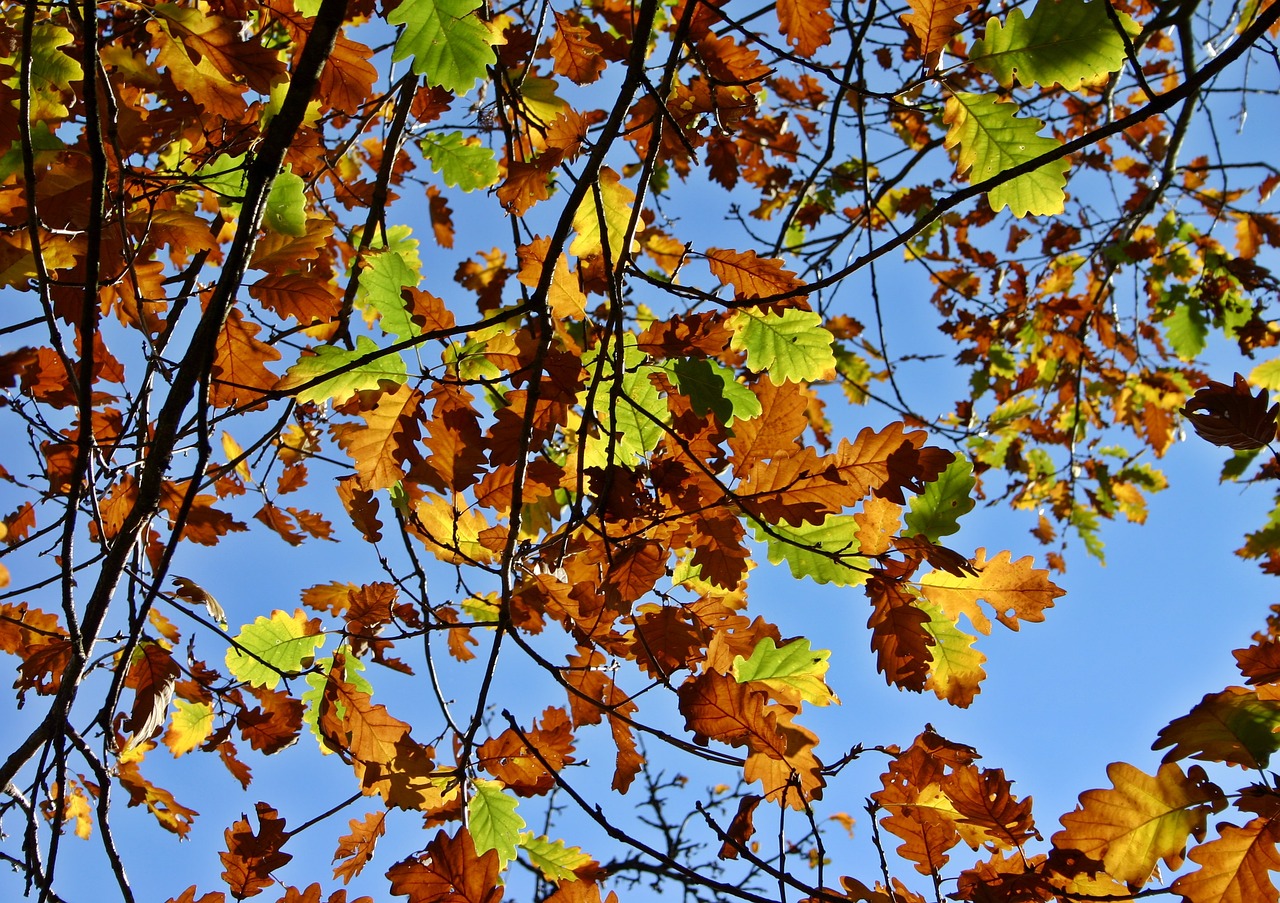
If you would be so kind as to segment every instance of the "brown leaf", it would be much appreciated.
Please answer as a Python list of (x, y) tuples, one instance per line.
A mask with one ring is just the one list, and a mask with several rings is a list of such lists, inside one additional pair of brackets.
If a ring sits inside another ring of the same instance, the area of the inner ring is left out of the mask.
[(334, 853), (332, 861), (339, 864), (333, 870), (335, 878), (341, 877), (344, 884), (349, 884), (350, 880), (358, 875), (372, 858), (379, 838), (385, 833), (387, 812), (383, 810), (369, 813), (362, 820), (353, 819), (349, 821), (350, 833), (340, 838), (338, 846)]
[(255, 835), (245, 815), (224, 832), (228, 850), (219, 854), (224, 868), (222, 877), (238, 900), (257, 895), (275, 883), (270, 873), (290, 862), (292, 855), (279, 851), (290, 836), (284, 829), (284, 819), (278, 817), (277, 811), (266, 803), (258, 801), (256, 808), (260, 831)]
[(265, 407), (264, 395), (273, 389), (280, 377), (267, 369), (265, 363), (279, 360), (282, 356), (273, 347), (255, 338), (260, 329), (258, 325), (245, 320), (238, 308), (232, 308), (217, 339), (210, 381), (210, 400), (214, 407), (251, 410)]
[(451, 838), (441, 830), (421, 855), (404, 860), (388, 869), (387, 876), (391, 883), (391, 894), (409, 897), (409, 903), (498, 903), (502, 898), (504, 890), (499, 878), (499, 861), (497, 850), (488, 850), (481, 857), (476, 854), (474, 842), (465, 828), (460, 828), (455, 836)]
[(145, 642), (140, 645), (126, 678), (125, 685), (135, 690), (135, 698), (131, 714), (125, 726), (131, 734), (125, 748), (129, 748), (152, 738), (164, 723), (180, 670), (169, 651), (156, 642)]
[(725, 833), (726, 837), (718, 854), (719, 859), (737, 859), (739, 855), (739, 848), (746, 846), (755, 832), (753, 817), (755, 810), (763, 798), (754, 794), (747, 794), (740, 799), (738, 809)]
[(1238, 450), (1260, 449), (1276, 438), (1276, 420), (1280, 410), (1280, 403), (1268, 406), (1268, 392), (1260, 388), (1256, 396), (1251, 394), (1247, 380), (1237, 372), (1232, 387), (1212, 381), (1197, 391), (1180, 412), (1191, 422), (1196, 434), (1214, 445), (1225, 446)]

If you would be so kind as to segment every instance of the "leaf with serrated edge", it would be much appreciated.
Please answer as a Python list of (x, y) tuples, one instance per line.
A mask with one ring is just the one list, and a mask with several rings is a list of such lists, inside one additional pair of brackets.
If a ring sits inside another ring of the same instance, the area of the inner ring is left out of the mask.
[(808, 639), (799, 638), (779, 648), (771, 637), (763, 637), (755, 646), (750, 657), (735, 656), (732, 667), (733, 676), (740, 683), (764, 683), (781, 703), (791, 704), (800, 699), (819, 706), (840, 702), (827, 685), (823, 675), (828, 671), (830, 650), (812, 650)]
[(311, 666), (315, 652), (324, 644), (326, 637), (320, 630), (320, 619), (308, 620), (304, 612), (300, 608), (291, 615), (281, 610), (274, 611), (270, 617), (259, 617), (251, 624), (244, 626), (235, 638), (235, 645), (226, 653), (226, 665), (233, 676), (252, 685), (275, 689), (283, 675), (296, 675)]
[(833, 335), (821, 325), (821, 317), (816, 313), (793, 308), (786, 309), (781, 313), (743, 308), (728, 321), (734, 333), (729, 345), (733, 350), (746, 352), (748, 369), (758, 373), (768, 373), (774, 382), (807, 382), (829, 378), (834, 373), (835, 357), (832, 349)]
[(777, 565), (785, 561), (796, 578), (808, 578), (820, 584), (830, 583), (836, 586), (858, 586), (865, 582), (869, 574), (870, 564), (866, 558), (858, 556), (857, 523), (852, 515), (828, 515), (821, 525), (803, 524), (797, 528), (783, 524), (772, 524), (767, 531), (757, 523), (755, 531), (757, 540), (766, 543), (769, 563)]
[[(957, 148), (957, 175), (968, 174), (973, 183), (985, 181), (1059, 147), (1060, 143), (1055, 138), (1039, 135), (1040, 121), (1019, 118), (1017, 104), (1000, 103), (998, 95), (958, 92), (947, 100), (944, 118), (950, 127), (945, 140), (947, 148)], [(1029, 213), (1037, 215), (1057, 215), (1064, 211), (1066, 174), (1070, 164), (1060, 158), (988, 191), (989, 204), (995, 212), (1008, 205), (1013, 215), (1021, 218)]]
[[(979, 69), (993, 74), (1004, 88), (1012, 87), (1015, 79), (1021, 84), (1050, 87), (1056, 83), (1069, 90), (1076, 90), (1084, 83), (1095, 83), (1123, 67), (1126, 55), (1124, 38), (1117, 31), (1105, 6), (1110, 0), (1040, 0), (1029, 18), (1019, 9), (1011, 9), (1003, 26), (996, 17), (989, 18), (984, 38), (973, 41), (968, 60)], [(1122, 27), (1131, 36), (1136, 36), (1141, 29), (1126, 13), (1114, 11)]]
[(505, 793), (502, 783), (483, 779), (472, 782), (474, 792), (468, 803), (468, 826), (478, 854), (495, 849), (502, 865), (514, 859), (525, 823), (523, 819), (516, 811), (518, 804), (517, 800)]
[(524, 832), (520, 838), (520, 848), (524, 850), (532, 863), (548, 881), (567, 881), (571, 882), (579, 880), (576, 870), (592, 862), (592, 857), (584, 853), (577, 847), (569, 847), (561, 840), (552, 841), (544, 835), (535, 837), (531, 832)]
[(481, 5), (480, 0), (405, 0), (385, 17), (389, 25), (405, 25), (395, 44), (391, 61), (398, 62), (413, 56), (412, 68), (415, 74), (425, 75), (429, 84), (451, 90), (460, 97), (466, 94), (474, 87), (476, 81), (485, 77), (489, 66), (497, 61), (492, 47), (499, 39), (474, 11)]
[[(380, 353), (377, 345), (368, 336), (359, 336), (354, 350), (349, 351), (327, 344), (314, 349), (314, 354), (300, 358), (287, 372), (277, 386), (278, 390), (292, 393), (299, 403), (323, 404), (327, 399), (333, 399), (335, 404), (341, 404), (361, 391), (378, 388), (383, 381), (398, 386), (407, 382), (407, 369), (403, 357), (395, 353)], [(337, 374), (326, 379), (327, 374)], [(368, 358), (364, 363), (357, 363)]]
[(500, 175), (498, 163), (491, 149), (468, 140), (460, 131), (445, 133), (431, 133), (420, 139), (419, 146), (433, 171), (441, 175), (446, 185), (468, 192), (491, 186), (498, 181)]
[(976, 483), (971, 462), (962, 454), (957, 453), (955, 461), (933, 481), (926, 485), (924, 493), (909, 499), (909, 510), (904, 519), (907, 526), (906, 536), (922, 535), (936, 543), (943, 537), (959, 531), (959, 518), (973, 509), (975, 502), (969, 495)]
[(915, 604), (930, 617), (921, 627), (933, 638), (934, 644), (928, 648), (931, 659), (926, 688), (932, 690), (938, 698), (962, 708), (968, 707), (980, 691), (979, 684), (987, 675), (982, 666), (987, 657), (972, 646), (977, 638), (962, 631), (939, 607), (922, 599)]
[(1149, 879), (1158, 861), (1163, 860), (1168, 867), (1177, 869), (1181, 864), (1188, 837), (1202, 836), (1209, 808), (1215, 797), (1209, 787), (1191, 780), (1176, 764), (1166, 763), (1153, 778), (1128, 763), (1116, 762), (1106, 769), (1114, 789), (1095, 789), (1081, 794), (1079, 807), (1061, 818), (1064, 829), (1052, 837), (1054, 848), (1076, 850), (1105, 864), (1107, 873), (1118, 880), (1138, 887)]

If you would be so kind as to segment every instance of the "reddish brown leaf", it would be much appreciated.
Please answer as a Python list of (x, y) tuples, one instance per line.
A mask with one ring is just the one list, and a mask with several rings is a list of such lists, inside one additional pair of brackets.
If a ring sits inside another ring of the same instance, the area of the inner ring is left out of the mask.
[(763, 797), (748, 793), (740, 799), (738, 809), (725, 833), (726, 837), (718, 854), (720, 859), (738, 859), (739, 849), (746, 846), (755, 832), (753, 817), (755, 811)]
[(210, 384), (210, 400), (216, 408), (254, 409), (264, 407), (263, 395), (275, 386), (279, 378), (265, 367), (267, 363), (280, 360), (281, 356), (273, 347), (255, 338), (261, 327), (246, 320), (237, 308), (233, 308), (229, 313), (217, 340)]
[(776, 7), (780, 28), (797, 54), (803, 57), (811, 56), (820, 48), (830, 43), (832, 31), (835, 21), (830, 12), (830, 0), (779, 0)]
[(465, 828), (460, 828), (453, 838), (440, 831), (422, 855), (404, 860), (391, 867), (387, 874), (393, 895), (408, 897), (410, 903), (498, 903), (503, 897), (503, 888), (499, 880), (499, 861), (497, 850), (489, 850), (482, 856), (477, 855), (473, 841)]
[(1269, 397), (1266, 389), (1260, 389), (1255, 396), (1250, 391), (1248, 381), (1238, 372), (1231, 386), (1212, 381), (1196, 392), (1181, 412), (1191, 423), (1197, 435), (1215, 445), (1241, 450), (1260, 449), (1276, 438), (1277, 418), (1280, 413), (1280, 403), (1268, 406)]
[(280, 851), (290, 835), (284, 829), (284, 819), (279, 818), (276, 810), (264, 802), (257, 802), (256, 810), (260, 830), (255, 835), (245, 815), (223, 833), (228, 849), (219, 854), (224, 868), (222, 875), (237, 900), (257, 895), (275, 883), (270, 873), (292, 860), (292, 855)]

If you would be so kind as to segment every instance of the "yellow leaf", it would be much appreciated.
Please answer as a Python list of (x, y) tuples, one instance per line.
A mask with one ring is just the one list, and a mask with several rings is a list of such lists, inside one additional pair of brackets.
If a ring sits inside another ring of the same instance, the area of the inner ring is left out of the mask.
[[(600, 172), (597, 184), (604, 222), (604, 230), (608, 237), (609, 258), (612, 265), (616, 266), (619, 261), (622, 244), (632, 213), (631, 206), (635, 199), (634, 193), (620, 182), (620, 174), (605, 166)], [(569, 252), (579, 257), (586, 257), (603, 253), (603, 240), (601, 236), (601, 224), (596, 202), (596, 194), (594, 190), (586, 196), (575, 214), (573, 223), (577, 234), (569, 248)], [(629, 251), (634, 254), (640, 246), (633, 236)], [(636, 232), (640, 232), (642, 227), (637, 221)]]
[(247, 462), (243, 457), (243, 449), (228, 432), (223, 431), (221, 435), (221, 444), (229, 464), (235, 460), (234, 471), (247, 483), (252, 480)]
[(175, 710), (171, 717), (170, 727), (163, 737), (163, 741), (175, 758), (190, 752), (204, 743), (213, 732), (214, 713), (211, 706), (205, 703), (190, 703), (181, 699), (174, 701)]

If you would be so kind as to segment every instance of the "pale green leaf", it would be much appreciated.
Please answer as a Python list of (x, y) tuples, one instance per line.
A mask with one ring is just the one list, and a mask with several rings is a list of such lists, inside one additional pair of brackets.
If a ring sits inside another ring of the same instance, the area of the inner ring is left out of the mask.
[(530, 832), (524, 832), (520, 837), (520, 846), (528, 856), (531, 862), (547, 880), (552, 882), (565, 881), (573, 882), (579, 880), (575, 870), (592, 863), (592, 857), (584, 853), (577, 847), (567, 847), (562, 840), (551, 841), (546, 835), (536, 837)]
[(727, 323), (733, 331), (730, 348), (747, 354), (746, 366), (753, 372), (767, 372), (775, 383), (815, 381), (832, 377), (835, 367), (835, 357), (832, 349), (833, 335), (821, 325), (822, 319), (817, 313), (793, 308), (786, 309), (780, 314), (774, 311), (763, 312), (752, 308), (742, 308)]
[[(593, 414), (594, 426), (586, 438), (585, 464), (589, 467), (606, 467), (615, 462), (631, 466), (639, 458), (643, 458), (656, 448), (664, 432), (663, 424), (670, 421), (668, 406), (651, 379), (653, 375), (665, 372), (661, 367), (645, 363), (647, 357), (633, 345), (627, 345), (624, 359), (625, 372), (615, 381), (611, 356), (601, 368), (605, 382), (595, 396)], [(583, 356), (583, 363), (588, 372), (595, 372), (598, 356), (593, 352)]]
[[(288, 371), (276, 388), (291, 393), (295, 387), (308, 386), (293, 393), (298, 402), (322, 404), (331, 397), (337, 405), (344, 402), (360, 391), (377, 388), (385, 381), (398, 386), (407, 381), (406, 363), (399, 354), (382, 352), (374, 342), (366, 336), (359, 336), (356, 342), (356, 349), (350, 351), (330, 345), (318, 346), (312, 355), (301, 357)], [(329, 374), (336, 374), (313, 385), (312, 380), (321, 379)]]
[(957, 453), (953, 462), (933, 481), (927, 484), (923, 493), (910, 499), (909, 509), (904, 518), (908, 536), (922, 535), (934, 542), (959, 530), (959, 518), (973, 509), (975, 503), (970, 494), (976, 483), (971, 462), (963, 454)]
[[(31, 56), (29, 67), (31, 89), (29, 114), (33, 123), (44, 122), (51, 123), (69, 116), (69, 111), (63, 100), (71, 90), (72, 83), (83, 81), (83, 69), (75, 57), (75, 37), (71, 31), (59, 25), (47, 21), (35, 23), (31, 31)], [(19, 62), (16, 56), (0, 58), (11, 62), (11, 70), (14, 74), (2, 82), (16, 91), (19, 87)], [(17, 118), (16, 97), (6, 115)], [(10, 45), (17, 49), (16, 34), (14, 30), (14, 43)], [(70, 53), (62, 48), (70, 48)]]
[(839, 700), (826, 684), (824, 675), (828, 671), (830, 650), (813, 650), (808, 639), (800, 638), (778, 648), (771, 637), (763, 637), (755, 646), (749, 659), (739, 655), (734, 658), (731, 671), (738, 683), (759, 682), (774, 690), (780, 701), (787, 703), (794, 697), (819, 706), (824, 706)]
[(467, 94), (474, 86), (476, 81), (485, 77), (489, 66), (497, 62), (492, 46), (499, 40), (475, 12), (482, 0), (405, 0), (386, 17), (389, 24), (405, 26), (393, 49), (392, 62), (398, 62), (411, 57), (414, 74), (425, 75), (429, 84), (451, 90), (459, 96)]
[(1272, 391), (1280, 391), (1280, 358), (1275, 358), (1258, 365), (1251, 370), (1249, 376), (1249, 383), (1254, 386)]
[(474, 792), (468, 803), (468, 827), (475, 845), (477, 855), (482, 855), (489, 850), (496, 850), (501, 866), (514, 859), (525, 823), (523, 818), (516, 812), (518, 801), (504, 792), (501, 782), (487, 780), (475, 780), (472, 785)]
[[(1057, 84), (1075, 91), (1084, 83), (1096, 83), (1123, 66), (1126, 56), (1124, 38), (1117, 31), (1106, 9), (1107, 0), (1040, 0), (1029, 18), (1020, 9), (1012, 9), (1003, 26), (995, 16), (989, 20), (984, 38), (974, 41), (968, 59), (979, 69), (993, 74), (1004, 88), (1012, 87), (1015, 79), (1023, 85), (1037, 84), (1045, 88)], [(1132, 37), (1141, 30), (1127, 14), (1117, 11), (1117, 19)]]
[(274, 690), (283, 675), (298, 675), (311, 666), (315, 653), (324, 643), (326, 638), (320, 631), (320, 619), (308, 619), (302, 610), (298, 609), (292, 615), (277, 609), (269, 618), (260, 616), (251, 624), (244, 626), (235, 638), (235, 645), (226, 653), (226, 666), (235, 679)]
[(222, 154), (207, 163), (193, 173), (192, 178), (202, 187), (216, 194), (220, 211), (230, 218), (238, 217), (241, 209), (246, 183), (245, 154), (235, 155)]
[(763, 409), (757, 395), (737, 380), (733, 371), (716, 362), (706, 359), (689, 358), (675, 361), (668, 371), (671, 380), (688, 399), (694, 412), (700, 416), (712, 413), (719, 422), (727, 426), (740, 419), (749, 420), (759, 415)]
[(273, 231), (290, 236), (301, 237), (306, 236), (305, 181), (289, 169), (275, 176), (268, 198), (263, 221), (266, 226)]
[(929, 651), (932, 659), (926, 687), (934, 691), (939, 698), (959, 707), (968, 707), (979, 691), (979, 684), (987, 675), (982, 666), (987, 659), (983, 653), (974, 648), (976, 637), (961, 630), (957, 625), (942, 609), (923, 598), (917, 598), (915, 605), (927, 614), (930, 620), (921, 626), (935, 640)]
[[(41, 167), (53, 159), (53, 155), (67, 147), (50, 129), (49, 123), (45, 121), (33, 122), (30, 132), (30, 141), (36, 166)], [(23, 168), (22, 146), (20, 141), (14, 140), (11, 145), (10, 150), (0, 157), (0, 183), (6, 181), (9, 176)]]
[(441, 175), (445, 184), (468, 192), (493, 185), (500, 179), (499, 167), (493, 151), (479, 143), (476, 139), (466, 137), (459, 131), (445, 133), (429, 133), (420, 140), (419, 146), (432, 171)]
[(856, 555), (860, 547), (856, 537), (857, 525), (852, 515), (828, 515), (822, 524), (793, 527), (783, 524), (770, 525), (769, 533), (757, 524), (755, 531), (756, 539), (766, 544), (769, 562), (776, 565), (785, 561), (796, 578), (808, 578), (820, 584), (830, 583), (837, 586), (858, 586), (866, 581), (870, 564), (865, 558)]
[[(947, 100), (945, 118), (950, 127), (946, 139), (946, 147), (957, 148), (957, 173), (962, 176), (968, 172), (971, 182), (982, 182), (1058, 148), (1061, 144), (1054, 138), (1037, 134), (1041, 124), (1039, 120), (1017, 118), (1017, 104), (1000, 103), (997, 95), (959, 92)], [(1070, 164), (1060, 158), (988, 191), (988, 201), (995, 212), (1007, 206), (1015, 216), (1060, 214), (1064, 211), (1066, 174)]]
[(1199, 304), (1179, 304), (1164, 321), (1165, 328), (1171, 347), (1182, 361), (1193, 361), (1207, 347), (1208, 323)]
[(400, 341), (421, 335), (421, 329), (411, 318), (402, 293), (403, 288), (416, 288), (420, 279), (416, 261), (416, 240), (410, 253), (400, 253), (391, 249), (370, 252), (365, 255), (356, 297), (356, 304), (362, 310), (376, 312), (383, 331)]

